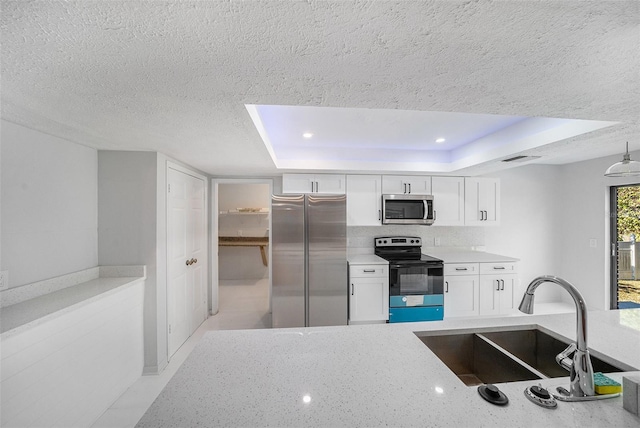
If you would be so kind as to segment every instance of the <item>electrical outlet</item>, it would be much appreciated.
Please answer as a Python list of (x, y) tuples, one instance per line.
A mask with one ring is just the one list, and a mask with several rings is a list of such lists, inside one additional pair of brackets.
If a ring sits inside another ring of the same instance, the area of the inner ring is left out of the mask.
[(589, 239), (589, 244), (590, 248), (596, 248), (597, 246), (597, 239)]
[(9, 286), (8, 271), (0, 271), (0, 290), (3, 290), (8, 288)]
[(440, 246), (441, 244), (440, 239), (441, 238), (437, 237), (435, 238), (434, 239), (434, 246)]

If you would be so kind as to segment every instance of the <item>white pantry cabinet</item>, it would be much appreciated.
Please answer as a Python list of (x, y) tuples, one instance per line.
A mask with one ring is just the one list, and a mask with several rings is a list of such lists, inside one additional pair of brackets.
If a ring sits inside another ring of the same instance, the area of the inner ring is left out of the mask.
[(479, 292), (480, 288), (479, 263), (453, 263), (444, 265), (444, 318), (464, 316), (472, 316), (479, 315)]
[(443, 177), (435, 176), (431, 178), (432, 194), (434, 198), (434, 214), (435, 220), (433, 226), (462, 226), (465, 222), (465, 206), (464, 187), (465, 185), (463, 177)]
[(349, 264), (349, 324), (370, 323), (379, 323), (386, 322), (389, 317), (389, 280), (388, 265), (355, 265)]
[(347, 226), (377, 226), (381, 225), (382, 213), (382, 204), (381, 200), (382, 192), (382, 180), (380, 175), (349, 175), (346, 177), (347, 183), (346, 193), (347, 197)]
[(431, 176), (398, 176), (384, 175), (382, 178), (382, 194), (406, 194), (427, 195), (431, 194)]
[(500, 179), (491, 178), (465, 177), (465, 197), (465, 225), (479, 226), (498, 225), (500, 221)]
[(345, 194), (346, 190), (346, 176), (339, 174), (283, 174), (283, 178), (282, 189), (284, 194), (316, 193), (327, 194)]

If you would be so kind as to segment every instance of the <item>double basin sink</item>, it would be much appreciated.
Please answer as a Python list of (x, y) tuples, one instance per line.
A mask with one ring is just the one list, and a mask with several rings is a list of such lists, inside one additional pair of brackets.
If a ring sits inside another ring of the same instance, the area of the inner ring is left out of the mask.
[[(416, 332), (417, 337), (468, 386), (493, 383), (499, 383), (532, 380), (547, 378), (568, 377), (570, 373), (564, 369), (555, 361), (555, 357), (568, 346), (569, 341), (562, 340), (536, 327), (521, 329), (497, 330), (493, 329), (454, 332), (443, 331)], [(590, 355), (594, 371), (606, 373), (637, 370), (632, 367), (612, 360), (604, 356), (595, 357)]]

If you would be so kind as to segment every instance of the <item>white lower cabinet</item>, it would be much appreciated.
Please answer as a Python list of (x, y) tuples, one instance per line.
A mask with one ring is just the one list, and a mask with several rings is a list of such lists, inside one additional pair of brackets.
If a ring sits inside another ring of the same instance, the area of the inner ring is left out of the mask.
[(516, 263), (447, 263), (444, 267), (444, 317), (449, 318), (453, 317), (485, 315), (505, 315), (513, 312), (517, 306), (519, 281)]
[(519, 279), (516, 273), (517, 269), (517, 264), (513, 263), (488, 263), (481, 264), (480, 287), (480, 315), (495, 315), (508, 314), (513, 312), (519, 303), (515, 301), (519, 296)]
[(389, 287), (388, 266), (382, 265), (350, 265), (349, 270), (349, 324), (383, 322), (387, 321), (389, 316)]
[(478, 263), (458, 263), (454, 264), (445, 264), (444, 271), (444, 318), (466, 316), (472, 316), (479, 315), (479, 267)]

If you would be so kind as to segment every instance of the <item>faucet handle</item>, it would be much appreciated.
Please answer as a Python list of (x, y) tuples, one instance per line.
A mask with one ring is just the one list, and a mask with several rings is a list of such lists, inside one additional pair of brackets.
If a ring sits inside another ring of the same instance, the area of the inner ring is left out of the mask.
[(573, 365), (573, 361), (572, 356), (577, 349), (576, 342), (572, 342), (566, 349), (560, 353), (555, 357), (557, 363), (567, 371), (571, 371)]

